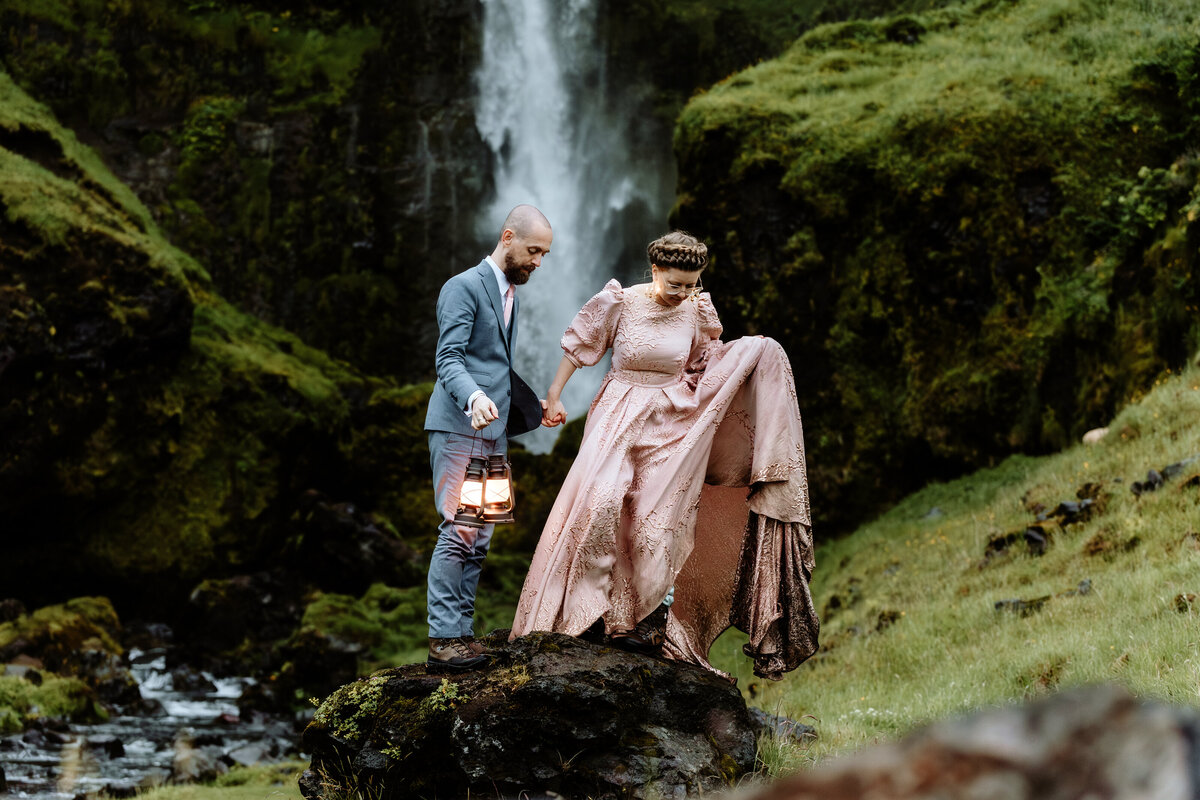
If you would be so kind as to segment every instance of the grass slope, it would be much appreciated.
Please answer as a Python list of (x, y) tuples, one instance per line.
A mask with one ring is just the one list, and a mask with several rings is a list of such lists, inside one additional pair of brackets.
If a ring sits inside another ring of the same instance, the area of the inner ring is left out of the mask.
[[(782, 773), (873, 742), (894, 738), (926, 722), (1085, 683), (1118, 682), (1139, 695), (1195, 705), (1200, 697), (1200, 648), (1195, 635), (1200, 585), (1200, 459), (1189, 463), (1156, 491), (1135, 495), (1131, 486), (1154, 470), (1200, 455), (1200, 366), (1179, 374), (1164, 376), (1144, 398), (1122, 410), (1099, 445), (1077, 445), (1057, 454), (1038, 458), (1018, 456), (954, 482), (929, 486), (849, 536), (819, 547), (812, 594), (822, 612), (822, 649), (814, 658), (776, 685), (754, 680), (733, 636), (721, 642), (723, 667), (733, 670), (757, 706), (814, 724), (820, 737), (809, 750), (772, 748), (770, 767)], [(1036, 521), (1036, 511), (1053, 512), (1062, 501), (1077, 501), (1077, 493), (1096, 496), (1090, 518), (1067, 524), (1061, 515), (1041, 523), (1051, 542), (1043, 555), (1033, 555), (1020, 535)], [(1038, 610), (1017, 611), (1001, 601), (1047, 599)], [(990, 542), (1016, 532), (1015, 543), (985, 559)]]

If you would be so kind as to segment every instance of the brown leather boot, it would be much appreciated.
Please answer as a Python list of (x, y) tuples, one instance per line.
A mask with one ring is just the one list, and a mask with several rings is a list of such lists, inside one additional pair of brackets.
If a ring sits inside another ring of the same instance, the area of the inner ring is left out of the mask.
[(494, 652), (478, 641), (472, 636), (463, 636), (459, 639), (476, 655), (491, 656)]
[(483, 665), (490, 659), (485, 655), (476, 653), (460, 638), (429, 638), (429, 654), (427, 660), (427, 669), (438, 671), (465, 671), (475, 669)]

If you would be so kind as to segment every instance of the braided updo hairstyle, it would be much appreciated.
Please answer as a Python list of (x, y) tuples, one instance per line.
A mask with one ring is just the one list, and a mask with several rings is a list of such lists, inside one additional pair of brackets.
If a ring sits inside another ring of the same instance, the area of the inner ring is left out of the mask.
[(708, 258), (706, 245), (696, 238), (682, 231), (677, 230), (667, 234), (651, 242), (647, 248), (647, 255), (651, 264), (663, 268), (674, 268), (689, 272), (703, 270), (707, 265)]

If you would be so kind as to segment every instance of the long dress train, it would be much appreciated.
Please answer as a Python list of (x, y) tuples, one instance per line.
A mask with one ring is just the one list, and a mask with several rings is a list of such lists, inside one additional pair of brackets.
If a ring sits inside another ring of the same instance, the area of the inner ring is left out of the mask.
[(670, 308), (657, 304), (644, 287), (623, 288), (614, 279), (582, 308), (562, 339), (564, 353), (578, 366), (594, 366), (611, 347), (612, 365), (591, 405), (580, 450), (549, 515), (521, 595), (511, 636), (542, 630), (578, 635), (600, 618), (608, 632), (628, 630), (656, 608), (673, 584), (676, 598), (669, 614), (664, 655), (715, 670), (706, 657), (713, 641), (732, 624), (751, 636), (745, 652), (755, 660), (755, 674), (777, 679), (816, 652), (819, 625), (808, 586), (814, 564), (802, 428), (790, 364), (781, 346), (770, 338), (752, 337), (721, 343), (721, 325), (707, 293)]

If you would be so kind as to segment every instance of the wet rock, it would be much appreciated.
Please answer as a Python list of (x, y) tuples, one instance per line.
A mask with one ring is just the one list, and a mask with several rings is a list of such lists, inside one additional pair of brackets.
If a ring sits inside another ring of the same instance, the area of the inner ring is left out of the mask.
[(201, 672), (186, 665), (180, 665), (171, 671), (172, 688), (176, 691), (202, 693), (212, 692), (216, 690), (216, 684)]
[(748, 707), (751, 720), (756, 729), (758, 736), (769, 735), (780, 741), (789, 741), (795, 743), (806, 743), (817, 737), (816, 729), (810, 726), (780, 715), (772, 714), (756, 707)]
[(2, 767), (0, 767), (0, 794), (4, 794), (8, 792), (7, 779), (4, 771)]
[(269, 758), (269, 751), (267, 747), (260, 743), (250, 743), (234, 749), (227, 754), (229, 760), (238, 765), (245, 766), (253, 766)]
[(105, 797), (118, 799), (135, 797), (139, 793), (141, 789), (138, 784), (122, 782), (118, 783), (113, 782), (106, 785), (103, 793)]
[(1200, 727), (1200, 715), (1195, 710), (1141, 702), (1117, 687), (1096, 687), (1057, 694), (1032, 704), (982, 712), (972, 717), (938, 723), (892, 744), (873, 747), (825, 766), (788, 778), (748, 796), (744, 800), (836, 800), (945, 798), (949, 800), (1006, 799), (1041, 800), (1094, 797), (1109, 800), (1192, 800), (1196, 771), (1194, 742)]
[(423, 664), (389, 669), (341, 688), (322, 705), (304, 734), (303, 746), (312, 756), (310, 774), (300, 784), (308, 798), (343, 797), (350, 787), (371, 784), (395, 800), (422, 796), (513, 795), (550, 789), (565, 796), (674, 796), (679, 786), (688, 795), (723, 789), (754, 768), (756, 731), (738, 689), (714, 674), (693, 667), (623, 652), (558, 634), (533, 634), (510, 644), (501, 633), (486, 640), (498, 653), (485, 669), (457, 675), (428, 674)]
[(108, 758), (119, 758), (125, 756), (125, 746), (116, 736), (108, 735), (94, 735), (86, 738), (82, 744), (87, 750), (104, 756)]
[(122, 643), (128, 648), (136, 649), (144, 653), (150, 651), (164, 651), (174, 643), (174, 631), (170, 626), (164, 623), (135, 620), (125, 623), (122, 639)]
[(197, 737), (189, 730), (184, 729), (178, 734), (175, 741), (170, 780), (174, 783), (190, 783), (211, 781), (228, 771), (228, 767), (221, 761), (222, 752), (220, 747), (211, 745), (205, 746), (202, 737)]

